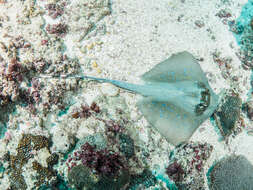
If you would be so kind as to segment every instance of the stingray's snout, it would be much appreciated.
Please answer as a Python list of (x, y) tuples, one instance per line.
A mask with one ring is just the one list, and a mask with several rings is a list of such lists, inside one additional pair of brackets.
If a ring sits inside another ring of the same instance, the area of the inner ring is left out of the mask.
[(195, 110), (194, 110), (196, 114), (197, 116), (198, 114), (198, 116), (203, 114), (210, 104), (210, 97), (211, 97), (209, 89), (206, 87), (204, 83), (200, 82), (198, 82), (198, 87), (201, 88), (201, 96), (200, 103), (195, 106)]

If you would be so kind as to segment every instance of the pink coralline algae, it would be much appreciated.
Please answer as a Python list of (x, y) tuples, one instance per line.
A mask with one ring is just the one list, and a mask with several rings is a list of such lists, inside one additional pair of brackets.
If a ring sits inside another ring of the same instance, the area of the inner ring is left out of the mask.
[(72, 115), (72, 117), (76, 119), (79, 118), (87, 118), (91, 116), (94, 112), (97, 113), (101, 112), (100, 111), (100, 109), (98, 105), (94, 102), (93, 102), (90, 107), (86, 105), (82, 105), (81, 108), (81, 110), (73, 112)]
[(21, 64), (17, 62), (17, 60), (13, 58), (8, 65), (5, 61), (0, 62), (0, 76), (2, 79), (0, 83), (0, 105), (4, 105), (11, 101), (16, 101), (19, 96), (20, 91), (19, 86), (23, 79), (24, 69)]
[(81, 150), (74, 152), (74, 156), (73, 157), (69, 157), (67, 164), (69, 168), (70, 169), (75, 166), (76, 166), (78, 162), (80, 162), (85, 166), (91, 169), (97, 173), (97, 174), (106, 176), (110, 177), (114, 177), (118, 175), (120, 170), (125, 168), (124, 164), (124, 160), (122, 156), (115, 152), (104, 149), (100, 150), (96, 150), (95, 146), (90, 145), (87, 141), (85, 144), (81, 146)]
[[(207, 159), (209, 158), (213, 148), (212, 146), (207, 144), (208, 143), (196, 143), (190, 142), (188, 143), (182, 144), (176, 148), (173, 152), (170, 163), (166, 169), (166, 172), (169, 178), (173, 180), (176, 184), (177, 185), (181, 186), (181, 185), (189, 187), (186, 189), (191, 189), (193, 184), (196, 187), (203, 187), (203, 179), (205, 175), (203, 171), (203, 167)], [(196, 179), (196, 175), (198, 176)]]
[(31, 95), (31, 96), (36, 103), (37, 103), (39, 102), (41, 98), (40, 97), (40, 93), (41, 87), (38, 79), (32, 78), (31, 85), (32, 83), (32, 87), (28, 89), (28, 91)]
[(17, 62), (17, 61), (14, 57), (9, 64), (8, 67), (8, 73), (6, 74), (7, 80), (11, 81), (15, 81), (22, 82), (23, 78), (22, 76), (23, 68), (21, 64)]
[(182, 181), (184, 173), (184, 171), (181, 166), (180, 164), (179, 164), (175, 161), (166, 168), (166, 173), (172, 180), (176, 182), (178, 181)]
[[(7, 105), (10, 103), (16, 102), (19, 100), (22, 102), (27, 103), (28, 105), (33, 103), (34, 101), (37, 102), (39, 101), (39, 96), (38, 89), (34, 89), (36, 90), (31, 92), (25, 87), (21, 87), (22, 82), (27, 83), (25, 82), (30, 80), (29, 74), (30, 74), (35, 70), (32, 62), (24, 63), (20, 57), (18, 51), (31, 48), (31, 44), (27, 41), (21, 36), (16, 37), (11, 37), (10, 41), (7, 43), (0, 42), (0, 47), (6, 55), (4, 59), (1, 55), (0, 58), (0, 76), (2, 80), (0, 82), (0, 105)], [(25, 78), (28, 80), (24, 80)]]
[(111, 132), (115, 134), (120, 133), (118, 132), (122, 132), (123, 128), (121, 125), (114, 121), (109, 121), (105, 122), (105, 123), (107, 127), (107, 132), (106, 130), (107, 134), (109, 132), (110, 133)]
[(20, 96), (23, 101), (27, 103), (31, 111), (32, 110), (33, 110), (32, 113), (34, 110), (35, 109), (34, 106), (31, 104), (37, 103), (41, 100), (40, 93), (41, 87), (40, 89), (40, 84), (38, 80), (39, 79), (32, 78), (31, 84), (33, 85), (26, 90), (22, 90)]

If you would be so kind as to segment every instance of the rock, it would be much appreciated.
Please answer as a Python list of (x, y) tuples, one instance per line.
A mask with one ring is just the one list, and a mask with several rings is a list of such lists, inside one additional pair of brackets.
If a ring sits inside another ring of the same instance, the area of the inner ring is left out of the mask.
[(73, 137), (59, 125), (58, 126), (54, 126), (50, 132), (52, 133), (52, 138), (53, 146), (51, 148), (52, 152), (59, 152), (64, 153), (68, 152), (68, 151), (75, 143)]
[(97, 177), (93, 174), (92, 173), (89, 168), (88, 168), (81, 164), (76, 166), (71, 169), (68, 175), (69, 183), (74, 186), (77, 190), (81, 190), (85, 187), (88, 188), (92, 188), (92, 186), (94, 186), (97, 181)]
[(80, 148), (81, 146), (82, 145), (86, 143), (87, 142), (91, 145), (96, 147), (97, 150), (105, 149), (107, 145), (106, 139), (105, 138), (102, 133), (95, 133), (97, 134), (87, 136), (81, 140), (76, 144), (76, 149)]
[(123, 171), (116, 179), (107, 177), (105, 176), (99, 176), (95, 174), (88, 168), (81, 164), (76, 166), (71, 169), (68, 175), (69, 183), (74, 186), (77, 190), (83, 190), (84, 188), (88, 190), (118, 190), (123, 188), (129, 181), (129, 174), (127, 171)]
[(131, 178), (129, 188), (129, 190), (141, 189), (144, 188), (146, 189), (150, 187), (155, 185), (157, 183), (157, 179), (156, 178), (152, 173), (150, 170), (146, 169), (144, 169), (142, 173), (137, 175), (132, 175)]
[(209, 186), (210, 190), (240, 190), (238, 189), (245, 190), (253, 190), (253, 166), (244, 156), (240, 155), (233, 155), (220, 161), (213, 166), (209, 171), (210, 176), (209, 177)]
[(223, 136), (227, 136), (230, 135), (235, 126), (235, 125), (238, 120), (240, 116), (241, 105), (242, 103), (241, 98), (238, 96), (234, 96), (226, 95), (223, 100), (223, 102), (217, 112), (218, 119), (220, 124), (220, 129)]

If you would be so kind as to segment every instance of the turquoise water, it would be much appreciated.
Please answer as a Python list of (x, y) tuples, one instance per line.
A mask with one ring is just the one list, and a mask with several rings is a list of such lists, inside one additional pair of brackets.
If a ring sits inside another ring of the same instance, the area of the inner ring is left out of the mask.
[(236, 19), (236, 25), (238, 26), (236, 26), (239, 30), (239, 34), (234, 33), (235, 36), (238, 44), (241, 45), (241, 41), (243, 30), (247, 27), (248, 27), (251, 20), (253, 16), (253, 1), (251, 0), (249, 0), (248, 3), (245, 4), (242, 9), (241, 12), (240, 16)]

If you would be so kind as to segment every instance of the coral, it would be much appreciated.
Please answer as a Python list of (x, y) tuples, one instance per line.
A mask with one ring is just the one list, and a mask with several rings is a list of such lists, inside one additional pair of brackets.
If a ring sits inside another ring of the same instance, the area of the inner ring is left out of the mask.
[(248, 101), (242, 105), (242, 109), (244, 113), (245, 112), (250, 120), (253, 120), (253, 101), (251, 100)]
[(59, 175), (57, 175), (57, 177), (52, 184), (48, 185), (41, 185), (39, 188), (39, 190), (74, 190), (76, 189), (72, 189), (68, 183)]
[(72, 115), (73, 118), (87, 118), (91, 116), (90, 108), (88, 106), (84, 105), (83, 106), (82, 104), (81, 109), (80, 111), (75, 111)]
[(46, 161), (49, 167), (51, 167), (56, 164), (58, 163), (59, 156), (55, 153), (52, 153), (54, 154), (50, 154), (52, 155), (46, 159)]
[(40, 96), (40, 92), (41, 88), (40, 83), (38, 79), (32, 78), (32, 79), (31, 83), (32, 87), (28, 89), (28, 91), (31, 95), (31, 96), (36, 103), (39, 103), (40, 99), (41, 100)]
[(118, 123), (114, 121), (106, 121), (105, 123), (107, 128), (106, 131), (108, 136), (110, 136), (110, 133), (113, 133), (113, 135), (117, 135), (116, 134), (123, 131), (124, 130), (123, 126)]
[(54, 82), (46, 81), (48, 82), (44, 81), (42, 83), (43, 87), (40, 91), (40, 93), (41, 101), (40, 101), (43, 108), (43, 112), (46, 114), (47, 113), (51, 110), (52, 112), (52, 109), (57, 109), (57, 111), (59, 111), (58, 109), (65, 110), (68, 105), (65, 101), (65, 92), (70, 91), (74, 91), (76, 86), (75, 82), (71, 83), (67, 83), (64, 81), (58, 81)]
[(105, 176), (114, 177), (118, 175), (119, 171), (125, 168), (123, 158), (117, 153), (110, 151), (106, 149), (100, 150), (95, 150), (95, 147), (90, 145), (87, 141), (85, 144), (81, 146), (81, 150), (79, 151), (74, 153), (75, 157), (72, 159), (76, 160), (80, 160), (83, 165), (87, 167), (95, 170), (97, 174)]
[(171, 156), (169, 164), (167, 168), (166, 167), (166, 172), (169, 178), (173, 180), (178, 187), (184, 187), (187, 189), (203, 189), (204, 185), (204, 177), (203, 168), (206, 160), (209, 158), (213, 148), (212, 146), (207, 144), (208, 143), (198, 143), (188, 142), (190, 143), (185, 143), (178, 146), (177, 146), (173, 152), (171, 152)]
[(84, 138), (78, 141), (77, 145), (76, 143), (76, 148), (81, 148), (81, 146), (87, 142), (91, 145), (94, 146), (96, 146), (96, 149), (99, 150), (105, 149), (107, 147), (107, 143), (105, 138), (102, 133), (95, 133), (97, 134), (87, 136)]
[[(107, 190), (111, 189), (116, 190), (121, 189), (125, 189), (122, 187), (126, 187), (130, 180), (129, 161), (126, 155), (119, 150), (120, 145), (117, 133), (114, 137), (114, 141), (110, 141), (113, 139), (106, 139), (102, 133), (96, 133), (98, 134), (88, 136), (78, 142), (75, 149), (71, 155), (69, 155), (66, 164), (69, 169), (68, 179), (69, 178), (71, 185), (75, 186), (77, 189), (84, 186), (88, 189), (97, 190), (103, 189)], [(88, 175), (92, 177), (91, 179), (89, 178), (78, 180), (78, 174), (75, 174), (78, 169), (83, 170), (83, 175)], [(124, 144), (127, 140), (132, 141), (127, 136), (122, 135), (122, 139), (126, 140), (121, 142)], [(121, 145), (127, 150), (128, 149), (126, 145)], [(75, 176), (76, 175), (75, 179), (71, 179), (71, 176)], [(130, 154), (135, 153), (128, 150)]]
[[(38, 151), (43, 148), (46, 148), (49, 152), (49, 139), (43, 136), (23, 135), (23, 136), (19, 143), (17, 150), (17, 154), (16, 156), (10, 155), (10, 165), (11, 169), (12, 169), (10, 174), (11, 176), (11, 188), (15, 190), (26, 190), (27, 188), (24, 177), (23, 176), (23, 167), (27, 164), (29, 160), (33, 158), (37, 151)], [(56, 162), (51, 162), (52, 165), (50, 165), (49, 166), (50, 162), (48, 162), (48, 167), (46, 168), (41, 166), (38, 162), (34, 161), (31, 163), (33, 164), (33, 168), (37, 173), (37, 177), (35, 180), (35, 185), (38, 187), (42, 185), (43, 184), (48, 184), (55, 178), (56, 174), (52, 167)], [(49, 157), (49, 161), (52, 159), (54, 159)]]
[[(7, 105), (11, 105), (20, 101), (24, 105), (28, 105), (28, 109), (30, 109), (32, 113), (35, 113), (35, 108), (34, 104), (40, 102), (40, 86), (38, 81), (32, 78), (34, 69), (33, 65), (29, 63), (23, 62), (20, 58), (20, 51), (28, 49), (31, 47), (30, 43), (21, 36), (11, 38), (8, 44), (6, 43), (0, 42), (2, 50), (6, 53), (5, 58), (1, 57), (0, 66), (0, 75), (1, 79), (0, 84), (0, 105), (4, 106)], [(29, 80), (32, 79), (32, 86), (33, 87), (29, 87)], [(35, 81), (36, 81), (37, 85), (34, 85)]]
[(68, 175), (68, 177), (70, 184), (74, 186), (77, 190), (82, 190), (84, 187), (89, 190), (116, 190), (123, 189), (123, 187), (127, 184), (129, 180), (129, 176), (128, 172), (124, 171), (120, 174), (117, 179), (111, 178), (104, 176), (97, 176), (99, 175), (93, 173), (90, 169), (81, 164), (80, 165), (74, 166), (70, 171)]
[(208, 173), (209, 177), (209, 186), (210, 190), (235, 190), (242, 189), (253, 190), (253, 166), (244, 156), (240, 155), (232, 155), (218, 162), (212, 167), (210, 168)]
[(1, 78), (0, 85), (0, 91), (1, 89), (0, 96), (0, 101), (1, 105), (4, 105), (12, 101), (13, 102), (17, 100), (19, 96), (20, 92), (20, 90), (19, 86), (23, 79), (23, 75), (24, 69), (22, 65), (14, 58), (10, 60), (9, 64), (8, 64), (5, 62), (1, 62), (0, 64), (1, 68), (0, 73)]
[(54, 19), (55, 19), (60, 16), (64, 13), (64, 3), (60, 5), (58, 4), (50, 3), (45, 6), (46, 10), (48, 10), (48, 15)]
[(52, 25), (48, 24), (46, 28), (46, 31), (50, 34), (55, 34), (57, 36), (61, 37), (65, 36), (68, 31), (68, 26), (65, 24), (60, 23), (58, 24), (54, 24)]
[(220, 129), (223, 136), (227, 136), (231, 134), (233, 129), (234, 129), (236, 122), (239, 120), (241, 107), (242, 102), (240, 97), (237, 95), (226, 95), (223, 100), (223, 102), (220, 107), (217, 111), (217, 115), (219, 118), (218, 127), (220, 124)]
[(145, 187), (145, 189), (155, 185), (157, 183), (157, 179), (155, 177), (149, 169), (144, 169), (142, 173), (141, 174), (133, 175), (131, 176), (130, 183), (128, 189), (129, 190), (133, 190), (142, 188), (144, 189)]
[(85, 166), (81, 164), (80, 165), (74, 166), (70, 171), (68, 175), (69, 182), (72, 186), (73, 184), (77, 190), (81, 190), (84, 188), (82, 187), (91, 188), (97, 183), (98, 179), (97, 176), (92, 173), (90, 169)]
[(100, 189), (107, 190), (117, 190), (121, 189), (124, 190), (128, 186), (129, 180), (130, 179), (129, 176), (130, 176), (127, 170), (123, 170), (121, 174), (115, 179), (104, 176), (101, 177), (97, 184), (91, 189), (88, 190), (102, 190)]
[(184, 171), (181, 166), (180, 164), (179, 164), (175, 161), (166, 168), (166, 173), (169, 177), (170, 178), (175, 182), (179, 182), (182, 181), (184, 173)]
[(45, 181), (50, 181), (50, 183), (54, 183), (55, 182), (51, 182), (56, 180), (56, 173), (57, 175), (56, 171), (51, 168), (47, 168), (42, 166), (42, 165), (35, 161), (32, 163), (32, 167), (36, 172), (37, 170), (36, 182), (33, 184), (38, 187), (42, 185), (42, 184), (46, 184), (49, 183)]
[(100, 111), (100, 109), (98, 105), (94, 102), (93, 102), (90, 107), (86, 105), (81, 105), (81, 110), (79, 111), (75, 111), (72, 113), (72, 117), (76, 119), (79, 118), (87, 118), (91, 116), (95, 111), (95, 113), (99, 113)]
[(119, 150), (127, 157), (125, 158), (129, 158), (133, 156), (134, 154), (134, 143), (133, 139), (129, 136), (123, 133), (120, 133), (119, 136), (119, 143), (120, 145)]

